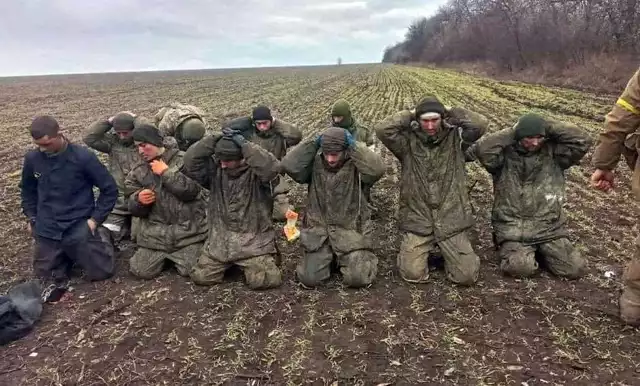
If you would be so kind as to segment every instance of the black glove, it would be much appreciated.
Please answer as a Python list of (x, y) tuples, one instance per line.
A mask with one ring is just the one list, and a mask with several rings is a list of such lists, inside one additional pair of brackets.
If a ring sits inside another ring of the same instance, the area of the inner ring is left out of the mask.
[(232, 138), (234, 135), (241, 134), (241, 131), (236, 129), (228, 128), (230, 127), (226, 127), (222, 129), (222, 135), (228, 138)]
[(242, 147), (244, 143), (248, 142), (247, 141), (246, 138), (242, 135), (238, 133), (239, 134), (234, 134), (231, 138), (231, 140), (240, 147)]

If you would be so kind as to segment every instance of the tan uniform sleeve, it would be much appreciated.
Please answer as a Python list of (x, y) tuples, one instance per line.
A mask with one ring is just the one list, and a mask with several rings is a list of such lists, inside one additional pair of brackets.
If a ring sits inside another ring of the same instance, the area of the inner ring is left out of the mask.
[(640, 128), (640, 68), (629, 81), (624, 91), (606, 117), (604, 131), (599, 134), (595, 150), (593, 156), (593, 164), (598, 169), (611, 170), (615, 168), (624, 149), (624, 142), (628, 135), (633, 133)]

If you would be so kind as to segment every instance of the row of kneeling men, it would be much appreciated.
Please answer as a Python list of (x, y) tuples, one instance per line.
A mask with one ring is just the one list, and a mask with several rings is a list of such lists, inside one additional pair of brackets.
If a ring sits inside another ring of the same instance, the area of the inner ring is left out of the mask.
[[(296, 270), (296, 278), (305, 286), (314, 287), (330, 277), (333, 265), (338, 267), (346, 286), (359, 287), (370, 285), (376, 277), (378, 261), (371, 238), (371, 189), (388, 168), (375, 146), (374, 135), (401, 163), (398, 225), (403, 236), (396, 262), (401, 276), (408, 282), (422, 283), (428, 280), (428, 256), (436, 252), (442, 255), (447, 276), (455, 284), (470, 285), (477, 282), (480, 262), (466, 233), (475, 224), (467, 191), (465, 163), (477, 161), (493, 176), (494, 200), (492, 219), (494, 241), (504, 273), (519, 277), (532, 276), (538, 269), (537, 256), (541, 256), (547, 268), (557, 275), (575, 279), (583, 274), (586, 263), (567, 238), (562, 206), (565, 198), (565, 169), (578, 164), (593, 143), (587, 133), (578, 127), (533, 114), (522, 115), (512, 127), (487, 135), (488, 119), (462, 107), (447, 108), (435, 97), (427, 96), (411, 110), (398, 112), (378, 124), (374, 131), (356, 124), (347, 102), (339, 101), (332, 108), (332, 125), (321, 134), (305, 139), (296, 126), (273, 117), (268, 107), (258, 105), (249, 116), (228, 121), (219, 132), (213, 131), (196, 107), (178, 104), (163, 107), (151, 121), (125, 111), (91, 126), (83, 139), (88, 146), (109, 156), (108, 170), (88, 148), (67, 141), (54, 118), (41, 115), (31, 123), (31, 135), (38, 148), (26, 154), (22, 175), (22, 206), (36, 241), (34, 272), (57, 287), (66, 286), (72, 263), (80, 265), (89, 279), (102, 280), (114, 274), (114, 249), (130, 235), (138, 247), (130, 260), (130, 272), (143, 279), (160, 275), (167, 261), (173, 262), (179, 274), (205, 286), (222, 282), (225, 271), (234, 265), (242, 268), (248, 286), (255, 289), (273, 288), (282, 284), (274, 221), (282, 221), (290, 206), (287, 196), (290, 188), (283, 175), (309, 187), (299, 241), (304, 251)], [(94, 201), (93, 187), (101, 190)]]

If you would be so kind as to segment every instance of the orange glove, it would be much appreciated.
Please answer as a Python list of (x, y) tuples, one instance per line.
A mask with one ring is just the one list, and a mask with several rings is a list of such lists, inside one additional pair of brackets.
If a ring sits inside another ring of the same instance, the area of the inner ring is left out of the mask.
[(157, 175), (161, 175), (169, 169), (168, 165), (162, 160), (158, 159), (151, 162), (150, 163), (151, 169), (152, 167), (152, 172)]
[(138, 193), (138, 200), (141, 204), (145, 205), (149, 205), (155, 202), (155, 192), (149, 189), (144, 189)]

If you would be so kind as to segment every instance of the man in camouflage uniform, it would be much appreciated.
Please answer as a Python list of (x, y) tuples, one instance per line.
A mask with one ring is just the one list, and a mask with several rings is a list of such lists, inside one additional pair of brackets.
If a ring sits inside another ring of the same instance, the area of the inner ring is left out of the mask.
[[(633, 139), (640, 128), (640, 69), (638, 69), (629, 81), (624, 91), (606, 117), (605, 124), (605, 129), (599, 136), (593, 156), (593, 163), (596, 169), (591, 178), (592, 185), (596, 188), (607, 192), (614, 188), (614, 171), (620, 158), (620, 154), (624, 151), (626, 160), (630, 164), (634, 163), (632, 181), (632, 189), (637, 199), (640, 199), (640, 167), (638, 167), (637, 145)], [(636, 240), (636, 247), (634, 259), (626, 265), (622, 280), (624, 287), (619, 302), (621, 319), (626, 323), (633, 325), (640, 325), (640, 236)], [(631, 150), (632, 146), (636, 148), (635, 155)]]
[(538, 271), (536, 253), (542, 258), (547, 268), (557, 276), (575, 279), (583, 275), (585, 270), (585, 261), (567, 238), (566, 219), (563, 209), (565, 198), (565, 170), (579, 163), (593, 143), (587, 133), (575, 126), (547, 119), (535, 114), (526, 114), (519, 118), (514, 127), (491, 134), (476, 143), (470, 150), (493, 177), (494, 197), (492, 220), (494, 239), (501, 261), (501, 268), (504, 273), (516, 277), (530, 277)]
[[(248, 140), (259, 145), (273, 154), (279, 161), (286, 155), (287, 149), (296, 145), (302, 140), (302, 132), (295, 126), (280, 119), (273, 117), (269, 108), (265, 106), (258, 106), (253, 109), (251, 117), (245, 117), (237, 118), (228, 123), (228, 127), (241, 131), (243, 136)], [(291, 207), (289, 202), (288, 195), (290, 188), (288, 181), (283, 176), (279, 176), (272, 182), (272, 186), (274, 201), (274, 205), (272, 217), (274, 221), (284, 221), (286, 213)]]
[(401, 177), (399, 219), (400, 229), (404, 234), (397, 260), (401, 276), (408, 282), (423, 283), (428, 279), (428, 257), (438, 246), (444, 259), (444, 264), (449, 280), (462, 285), (471, 285), (477, 281), (480, 262), (472, 247), (466, 232), (475, 224), (467, 192), (465, 169), (465, 152), (468, 146), (480, 138), (486, 130), (488, 123), (483, 116), (458, 107), (449, 110), (433, 95), (422, 100), (413, 111), (401, 111), (381, 122), (376, 129), (377, 137), (401, 162)]
[(103, 224), (111, 233), (116, 244), (120, 244), (124, 240), (131, 236), (131, 216), (128, 209), (127, 198), (124, 193), (124, 185), (126, 176), (141, 160), (134, 142), (132, 134), (135, 126), (141, 123), (142, 119), (129, 112), (121, 112), (106, 120), (100, 120), (92, 124), (84, 133), (83, 141), (88, 147), (108, 155), (108, 161), (109, 171), (116, 181), (118, 188), (118, 200), (113, 210)]
[(280, 286), (282, 282), (282, 275), (276, 263), (277, 253), (275, 241), (275, 232), (271, 217), (273, 205), (270, 183), (279, 173), (279, 163), (273, 154), (258, 145), (248, 141), (236, 130), (224, 128), (225, 136), (217, 135), (208, 135), (191, 147), (185, 154), (185, 172), (202, 186), (209, 190), (208, 217), (209, 233), (204, 247), (191, 274), (193, 281), (201, 285), (212, 285), (221, 283), (226, 270), (234, 265), (243, 268), (247, 286), (254, 289), (266, 289)]
[(206, 204), (202, 195), (202, 188), (183, 173), (183, 152), (174, 148), (164, 149), (162, 135), (154, 125), (144, 124), (133, 130), (133, 137), (140, 153), (145, 162), (140, 162), (126, 177), (126, 192), (130, 194), (128, 202), (130, 213), (140, 219), (137, 242), (139, 248), (130, 260), (130, 271), (139, 278), (150, 279), (160, 275), (167, 260), (173, 262), (181, 276), (188, 276), (199, 254), (207, 235)]
[(366, 147), (364, 143), (355, 141), (351, 133), (343, 128), (331, 127), (316, 139), (310, 139), (293, 149), (282, 161), (282, 169), (298, 183), (309, 185), (307, 205), (300, 235), (304, 255), (296, 270), (298, 278), (305, 286), (314, 287), (330, 277), (332, 262), (336, 262), (343, 276), (344, 282), (351, 287), (362, 287), (371, 284), (377, 273), (378, 258), (372, 253), (372, 241), (370, 237), (370, 211), (364, 189), (371, 186), (381, 178), (385, 170), (385, 166), (382, 157)]
[(332, 107), (331, 114), (331, 121), (333, 126), (342, 128), (350, 132), (350, 133), (356, 141), (365, 143), (371, 150), (375, 150), (375, 137), (372, 130), (360, 124), (353, 116), (349, 103), (345, 99), (337, 100)]
[(207, 133), (211, 133), (210, 127), (207, 121), (204, 117), (204, 112), (195, 106), (178, 103), (175, 102), (161, 108), (156, 114), (154, 118), (155, 124), (165, 138), (165, 146), (170, 147), (175, 145), (182, 151), (186, 151), (191, 145), (201, 139)]

